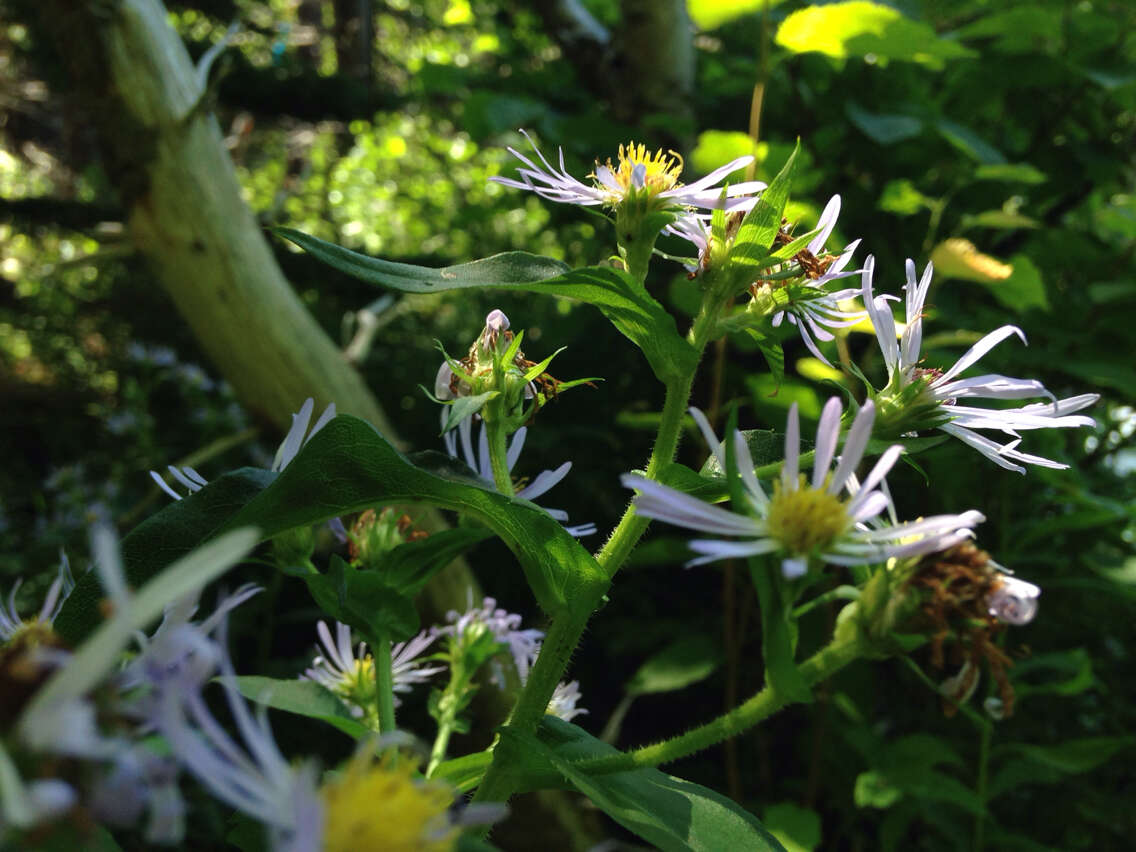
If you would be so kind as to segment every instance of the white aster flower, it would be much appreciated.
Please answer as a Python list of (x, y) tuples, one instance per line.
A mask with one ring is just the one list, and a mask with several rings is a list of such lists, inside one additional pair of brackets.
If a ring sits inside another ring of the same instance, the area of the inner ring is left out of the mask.
[(804, 285), (810, 292), (809, 298), (795, 298), (782, 310), (773, 315), (772, 325), (777, 328), (785, 318), (797, 327), (806, 346), (813, 355), (826, 364), (830, 364), (816, 344), (814, 338), (827, 342), (835, 338), (829, 330), (848, 327), (862, 321), (865, 311), (848, 311), (841, 308), (839, 303), (858, 296), (858, 288), (848, 288), (832, 291), (824, 289), (829, 282), (855, 274), (855, 270), (847, 271), (846, 267), (860, 242), (859, 238), (846, 246), (839, 255), (821, 260), (825, 245), (834, 227), (840, 211), (840, 195), (833, 195), (818, 220), (819, 231), (805, 248), (809, 261)]
[(329, 422), (336, 416), (336, 408), (334, 402), (328, 405), (309, 431), (308, 427), (314, 407), (314, 400), (308, 397), (298, 413), (292, 415), (292, 426), (277, 451), (271, 470), (280, 472), (294, 459), (304, 445)]
[[(352, 646), (350, 626), (337, 622), (334, 638), (325, 621), (320, 621), (317, 626), (320, 645), (311, 665), (300, 678), (319, 683), (345, 700), (353, 716), (361, 719), (376, 710), (376, 682), (373, 656), (368, 652), (365, 641)], [(445, 670), (444, 666), (427, 667), (419, 658), (434, 641), (437, 635), (424, 631), (409, 640), (395, 644), (391, 647), (393, 692), (408, 693), (414, 684), (427, 682), (432, 676)], [(395, 696), (395, 706), (400, 703)]]
[(570, 721), (578, 715), (587, 714), (589, 710), (576, 706), (582, 697), (579, 682), (575, 680), (568, 682), (562, 682), (557, 685), (550, 700), (546, 713), (557, 717), (565, 721)]
[[(862, 285), (863, 301), (870, 315), (888, 371), (888, 385), (877, 397), (885, 419), (916, 428), (934, 427), (960, 439), (1003, 468), (1024, 473), (1026, 468), (1016, 462), (1064, 470), (1068, 465), (1016, 450), (1021, 440), (1019, 430), (1089, 426), (1096, 424), (1091, 417), (1073, 414), (1097, 402), (1099, 394), (1083, 394), (1059, 400), (1039, 381), (989, 374), (967, 378), (958, 377), (1002, 341), (1015, 335), (1025, 343), (1025, 335), (1017, 326), (1003, 325), (974, 344), (955, 364), (945, 371), (921, 366), (922, 315), (934, 268), (929, 262), (918, 281), (913, 260), (906, 263), (906, 326), (898, 343), (895, 324), (887, 296), (872, 297), (874, 258), (869, 257), (863, 270)], [(1009, 409), (984, 408), (958, 403), (962, 400), (977, 399), (1015, 400), (1034, 397), (1047, 397), (1050, 401)], [(974, 430), (998, 430), (1014, 439), (1002, 445)], [(913, 411), (917, 422), (904, 421), (906, 411)]]
[(704, 208), (749, 209), (754, 199), (744, 197), (764, 189), (766, 185), (755, 180), (729, 186), (725, 202), (722, 189), (716, 184), (731, 173), (753, 161), (753, 156), (739, 157), (689, 185), (678, 182), (683, 163), (677, 154), (651, 153), (641, 144), (620, 145), (618, 163), (597, 164), (590, 184), (577, 180), (566, 171), (563, 149), (559, 149), (559, 169), (552, 165), (542, 154), (525, 131), (521, 129), (544, 168), (512, 147), (507, 149), (525, 166), (517, 169), (521, 180), (495, 176), (489, 180), (514, 188), (531, 191), (550, 201), (588, 206), (617, 206), (633, 195), (644, 194), (661, 209)]
[[(870, 439), (875, 413), (871, 401), (863, 405), (850, 428), (840, 458), (836, 458), (842, 408), (838, 397), (827, 402), (819, 421), (811, 483), (799, 471), (799, 421), (796, 404), (790, 408), (786, 430), (784, 466), (769, 496), (758, 482), (745, 438), (739, 431), (732, 436), (747, 504), (727, 511), (634, 473), (622, 476), (622, 484), (639, 492), (633, 502), (638, 514), (697, 531), (735, 537), (739, 540), (698, 539), (689, 544), (698, 555), (688, 566), (729, 558), (769, 554), (780, 556), (783, 575), (791, 579), (805, 575), (811, 559), (843, 566), (885, 562), (888, 558), (916, 556), (946, 548), (969, 536), (974, 525), (985, 519), (978, 511), (936, 516), (899, 524), (871, 524), (891, 505), (882, 481), (903, 450), (898, 444), (887, 449), (861, 484), (853, 477)], [(722, 470), (727, 470), (723, 450), (701, 411), (690, 409)]]
[[(475, 454), (472, 440), (473, 424), (472, 419), (466, 418), (454, 429), (443, 435), (447, 452), (452, 457), (462, 461), (475, 472), (489, 490), (497, 491), (492, 471), (487, 434), (483, 425), (479, 428), (478, 449)], [(562, 481), (570, 471), (572, 462), (565, 462), (554, 470), (544, 470), (530, 482), (517, 489), (514, 496), (534, 502)], [(511, 473), (521, 454), (527, 433), (527, 427), (522, 427), (513, 434), (506, 451), (506, 464)], [(571, 536), (580, 537), (594, 534), (597, 530), (594, 522), (564, 527)], [(563, 525), (570, 517), (562, 510), (542, 507), (543, 510)], [(443, 408), (441, 421), (445, 424), (447, 413)]]
[[(208, 485), (208, 481), (190, 466), (177, 467), (170, 464), (167, 469), (175, 481), (185, 487), (191, 495)], [(159, 488), (176, 501), (181, 500), (182, 496), (167, 483), (162, 475), (155, 471), (151, 470), (150, 475)]]
[(1001, 621), (1016, 626), (1022, 626), (1032, 621), (1037, 612), (1041, 589), (1036, 585), (1007, 574), (1001, 574), (998, 579), (997, 585), (987, 598), (988, 613)]
[[(277, 451), (270, 469), (277, 472), (283, 470), (295, 457), (303, 446), (321, 429), (336, 416), (336, 408), (334, 403), (329, 404), (309, 432), (308, 428), (314, 408), (314, 398), (307, 398), (299, 412), (292, 415), (292, 426)], [(196, 493), (209, 484), (207, 480), (191, 467), (187, 466), (177, 467), (170, 464), (167, 469), (174, 480), (187, 489), (188, 494)], [(168, 495), (176, 501), (183, 498), (167, 481), (160, 473), (152, 470), (149, 473), (154, 482)]]
[(22, 583), (22, 579), (17, 579), (8, 597), (6, 605), (0, 602), (0, 644), (8, 643), (20, 634), (30, 631), (50, 629), (55, 619), (75, 585), (66, 555), (61, 553), (61, 561), (58, 575), (49, 588), (38, 614), (27, 620), (21, 618), (15, 604), (16, 595)]

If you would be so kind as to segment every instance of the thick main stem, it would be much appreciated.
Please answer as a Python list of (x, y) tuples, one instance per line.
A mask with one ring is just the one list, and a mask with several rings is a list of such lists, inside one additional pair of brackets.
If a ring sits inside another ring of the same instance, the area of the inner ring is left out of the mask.
[[(682, 421), (690, 399), (696, 368), (692, 368), (689, 373), (667, 384), (664, 405), (659, 429), (646, 470), (646, 477), (656, 479), (661, 469), (674, 460), (681, 432)], [(649, 525), (649, 520), (635, 513), (630, 504), (603, 548), (596, 554), (596, 558), (609, 577), (614, 576), (636, 545)], [(688, 339), (698, 354), (699, 360), (712, 333), (718, 311), (714, 304), (705, 302), (692, 327)]]
[[(644, 767), (653, 767), (685, 757), (717, 744), (752, 727), (793, 701), (770, 686), (766, 686), (742, 704), (712, 721), (675, 738), (624, 753), (577, 763), (578, 768), (595, 774), (622, 771)], [(806, 683), (811, 686), (824, 680), (860, 656), (861, 648), (857, 641), (833, 642), (800, 665), (800, 671)]]
[[(550, 700), (567, 666), (593, 608), (581, 606), (571, 613), (566, 613), (552, 622), (542, 644), (541, 651), (531, 671), (509, 721), (509, 726), (525, 733), (533, 732), (545, 714)], [(496, 753), (494, 759), (480, 785), (474, 798), (474, 802), (494, 802), (507, 800), (513, 790), (513, 784)]]

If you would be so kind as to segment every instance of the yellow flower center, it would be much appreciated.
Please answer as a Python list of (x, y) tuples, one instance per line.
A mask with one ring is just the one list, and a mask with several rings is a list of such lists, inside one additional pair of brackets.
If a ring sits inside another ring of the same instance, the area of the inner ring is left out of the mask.
[(366, 757), (353, 760), (341, 776), (325, 784), (321, 790), (324, 807), (324, 852), (355, 852), (360, 849), (378, 852), (448, 852), (454, 848), (459, 831), (448, 822), (447, 811), (454, 799), (451, 791), (443, 785), (416, 780), (414, 762), (403, 758), (396, 764), (387, 758), (377, 763)]
[(798, 489), (793, 491), (784, 490), (779, 480), (775, 482), (766, 523), (770, 536), (780, 542), (787, 551), (800, 555), (811, 554), (826, 547), (852, 525), (844, 505), (836, 496), (808, 487), (802, 474)]
[(618, 164), (613, 165), (610, 159), (606, 163), (625, 196), (633, 191), (645, 191), (652, 196), (671, 189), (678, 185), (678, 178), (683, 168), (683, 162), (680, 155), (672, 151), (665, 153), (660, 149), (651, 155), (643, 144), (629, 143), (619, 149)]

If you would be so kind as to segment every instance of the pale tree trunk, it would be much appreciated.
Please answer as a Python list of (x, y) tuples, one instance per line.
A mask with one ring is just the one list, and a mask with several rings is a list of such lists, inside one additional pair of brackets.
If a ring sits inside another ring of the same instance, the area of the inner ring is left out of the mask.
[(692, 103), (695, 83), (695, 51), (693, 43), (693, 27), (688, 14), (685, 0), (621, 0), (622, 24), (619, 42), (622, 70), (622, 94), (627, 110), (640, 118), (658, 114), (669, 114), (678, 120), (667, 129), (678, 147), (687, 148), (693, 129)]
[[(315, 397), (318, 411), (329, 402), (372, 423), (396, 446), (400, 441), (373, 394), (300, 301), (283, 276), (257, 222), (246, 204), (216, 121), (203, 104), (204, 83), (158, 0), (44, 0), (26, 4), (27, 14), (53, 42), (72, 79), (78, 99), (99, 131), (108, 171), (122, 197), (132, 240), (218, 370), (230, 382), (240, 402), (259, 419), (285, 430), (305, 398)], [(468, 569), (457, 564), (441, 574), (427, 590), (428, 606), (436, 613), (465, 608), (470, 594), (481, 596)], [(429, 513), (422, 525), (428, 529), (445, 526), (438, 513)]]

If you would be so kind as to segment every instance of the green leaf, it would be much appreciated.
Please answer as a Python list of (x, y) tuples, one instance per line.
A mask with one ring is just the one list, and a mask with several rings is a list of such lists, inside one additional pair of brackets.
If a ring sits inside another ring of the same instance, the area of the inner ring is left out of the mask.
[(230, 523), (235, 526), (257, 517), (269, 533), (382, 504), (423, 502), (468, 514), (484, 523), (514, 551), (541, 606), (551, 614), (576, 604), (582, 606), (608, 584), (605, 575), (585, 549), (545, 512), (531, 503), (468, 484), (468, 478), (451, 478), (442, 467), (437, 473), (416, 466), (386, 441), (369, 423), (343, 414), (315, 434), (273, 484), (245, 506)]
[(909, 179), (898, 179), (887, 182), (877, 202), (877, 207), (881, 210), (903, 216), (909, 216), (931, 208), (934, 204), (934, 200), (921, 193)]
[(715, 671), (721, 663), (721, 654), (714, 642), (702, 635), (690, 635), (675, 640), (645, 661), (628, 682), (625, 692), (635, 696), (676, 691), (703, 680)]
[(1051, 746), (1043, 746), (1027, 744), (1012, 744), (1005, 747), (1006, 751), (1019, 754), (1043, 766), (1067, 773), (1079, 773), (1091, 770), (1105, 763), (1121, 752), (1129, 749), (1136, 745), (1136, 736), (1120, 736), (1118, 737), (1094, 737), (1070, 740)]
[[(116, 612), (90, 635), (61, 668), (56, 670), (25, 707), (18, 723), (19, 727), (32, 726), (46, 708), (57, 706), (69, 699), (86, 693), (116, 667), (121, 651), (138, 631), (155, 621), (169, 604), (197, 591), (229, 569), (248, 553), (258, 540), (261, 531), (236, 525), (235, 529), (205, 544), (170, 565), (165, 558), (154, 564), (154, 576), (136, 593), (131, 595), (125, 611)], [(92, 627), (98, 624), (100, 610), (96, 607), (85, 613)], [(98, 575), (96, 570), (85, 576)]]
[(874, 141), (882, 145), (890, 145), (916, 137), (923, 132), (924, 126), (921, 120), (912, 116), (898, 114), (874, 113), (862, 108), (853, 101), (849, 101), (845, 106), (845, 112), (851, 122), (862, 132)]
[(907, 18), (894, 8), (863, 0), (807, 7), (788, 16), (779, 27), (775, 39), (776, 43), (795, 53), (818, 52), (837, 59), (871, 56), (882, 65), (890, 60), (915, 62), (937, 70), (944, 67), (945, 60), (976, 55), (973, 51), (955, 42), (939, 38), (930, 26)]
[[(242, 468), (218, 477), (200, 491), (167, 506), (137, 526), (121, 542), (121, 556), (127, 586), (139, 588), (159, 570), (188, 553), (199, 544), (217, 534), (236, 511), (275, 479), (276, 473), (253, 468)], [(52, 625), (56, 632), (71, 645), (78, 645), (101, 620), (98, 608), (104, 594), (97, 573), (92, 571), (81, 575)]]
[(291, 228), (272, 228), (272, 232), (292, 242), (328, 265), (343, 273), (368, 283), (412, 293), (428, 293), (467, 287), (493, 287), (510, 284), (530, 283), (554, 278), (568, 271), (569, 267), (561, 261), (520, 251), (497, 254), (487, 258), (443, 268), (431, 268), (382, 260), (365, 256)]
[(590, 267), (572, 270), (559, 261), (519, 252), (506, 253), (470, 263), (438, 269), (395, 263), (365, 256), (292, 229), (274, 229), (276, 233), (295, 243), (328, 265), (365, 282), (412, 293), (425, 293), (464, 288), (491, 288), (496, 290), (529, 292), (577, 299), (597, 307), (617, 329), (641, 349), (656, 375), (663, 382), (688, 374), (697, 365), (697, 352), (679, 334), (673, 318), (642, 286), (621, 270), (603, 267)]
[(788, 852), (810, 852), (820, 846), (822, 838), (820, 816), (814, 811), (789, 802), (769, 806), (763, 814), (763, 821), (766, 827), (785, 847)]
[[(121, 543), (128, 582), (137, 587), (183, 553), (223, 531), (247, 524), (259, 527), (263, 541), (287, 530), (380, 505), (426, 503), (466, 513), (500, 536), (517, 556), (539, 602), (548, 612), (596, 603), (609, 581), (587, 551), (545, 512), (527, 501), (500, 495), (474, 480), (466, 467), (437, 452), (418, 453), (412, 460), (399, 453), (367, 422), (341, 414), (314, 436), (281, 474), (245, 469), (218, 479), (195, 494), (169, 506), (139, 526)], [(97, 579), (85, 574), (65, 606), (67, 639), (76, 644), (99, 623)]]
[(783, 0), (687, 0), (687, 8), (692, 21), (702, 31), (712, 30), (743, 16), (762, 12), (765, 8), (778, 6)]
[(489, 401), (499, 396), (501, 392), (497, 390), (492, 390), (481, 394), (469, 396), (460, 396), (450, 405), (446, 422), (442, 429), (442, 435), (456, 427), (465, 419), (480, 411)]
[(799, 139), (791, 155), (781, 170), (761, 195), (758, 201), (742, 220), (729, 255), (729, 262), (747, 265), (757, 265), (770, 254), (770, 248), (781, 228), (783, 214), (796, 171), (800, 145)]
[(784, 587), (787, 582), (782, 576), (780, 560), (768, 557), (749, 557), (751, 579), (757, 592), (761, 614), (762, 648), (767, 683), (791, 702), (811, 703), (813, 696), (795, 661), (797, 633), (796, 623), (791, 619), (791, 610)]
[(976, 214), (964, 214), (961, 220), (962, 229), (980, 227), (1005, 230), (1022, 229), (1035, 229), (1040, 227), (1040, 223), (1033, 218), (1017, 213), (1000, 210), (981, 211)]
[(727, 798), (699, 785), (667, 775), (656, 769), (640, 769), (592, 776), (574, 767), (576, 761), (615, 754), (616, 750), (575, 726), (547, 715), (542, 722), (536, 738), (520, 735), (506, 727), (501, 738), (513, 739), (519, 749), (531, 750), (532, 757), (543, 759), (610, 817), (652, 845), (666, 852), (740, 852), (759, 852), (785, 849), (754, 816)]
[(327, 574), (308, 574), (303, 577), (314, 600), (327, 615), (362, 632), (374, 644), (384, 635), (394, 641), (404, 641), (418, 632), (419, 620), (412, 596), (390, 583), (382, 572), (371, 570), (361, 570), (347, 563), (338, 554), (332, 554)]
[(782, 344), (773, 338), (765, 337), (752, 330), (747, 330), (755, 341), (767, 364), (776, 389), (779, 388), (785, 377), (785, 359)]
[(245, 698), (268, 707), (326, 722), (353, 738), (358, 739), (371, 735), (372, 731), (353, 717), (344, 703), (333, 693), (318, 683), (305, 680), (284, 680), (258, 676), (235, 676), (230, 681)]
[(935, 126), (939, 133), (956, 148), (971, 158), (984, 165), (1003, 165), (1007, 163), (1005, 156), (998, 150), (981, 138), (976, 132), (965, 126), (947, 119), (939, 119)]
[(445, 780), (463, 793), (473, 790), (480, 782), (492, 761), (494, 755), (490, 749), (446, 761), (438, 765), (431, 777)]
[(753, 139), (747, 133), (739, 131), (707, 130), (699, 133), (696, 145), (690, 155), (690, 167), (699, 174), (705, 174), (739, 157), (755, 154), (755, 145)]
[(1044, 183), (1048, 180), (1047, 175), (1030, 165), (1026, 164), (1017, 164), (1006, 163), (1002, 164), (991, 164), (978, 166), (973, 175), (974, 180), (987, 181), (1017, 182), (1033, 185)]

